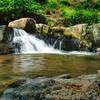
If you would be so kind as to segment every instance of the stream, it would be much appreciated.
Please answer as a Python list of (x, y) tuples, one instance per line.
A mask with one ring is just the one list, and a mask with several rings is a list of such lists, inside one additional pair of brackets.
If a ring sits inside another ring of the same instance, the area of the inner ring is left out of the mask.
[(17, 54), (14, 54), (10, 55), (0, 55), (0, 80), (2, 80), (18, 78), (34, 77), (41, 76), (52, 76), (60, 74), (68, 73), (74, 76), (77, 76), (83, 74), (91, 74), (98, 72), (96, 71), (100, 69), (100, 55), (84, 55), (86, 56), (80, 55), (73, 55), (55, 54)]

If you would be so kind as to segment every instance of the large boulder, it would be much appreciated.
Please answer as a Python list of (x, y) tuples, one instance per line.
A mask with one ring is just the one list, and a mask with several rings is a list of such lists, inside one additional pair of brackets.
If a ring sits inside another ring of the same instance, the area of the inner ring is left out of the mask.
[(90, 37), (90, 34), (88, 34), (87, 29), (88, 29), (88, 25), (86, 24), (80, 24), (73, 26), (69, 27), (65, 28), (67, 27), (54, 27), (50, 28), (50, 31), (49, 32), (55, 36), (59, 36), (57, 37), (62, 36), (64, 36), (74, 38), (79, 40), (80, 42), (80, 48), (91, 48), (92, 44)]
[(64, 35), (71, 36), (77, 38), (77, 39), (81, 39), (82, 36), (86, 34), (86, 32), (87, 24), (80, 24), (78, 25), (72, 26), (65, 29), (64, 31)]
[(13, 22), (10, 22), (8, 26), (14, 28), (23, 29), (28, 32), (31, 33), (32, 33), (36, 32), (36, 28), (35, 24), (36, 24), (35, 20), (31, 18), (20, 18), (20, 19), (12, 21)]
[(81, 24), (77, 25), (69, 27), (65, 28), (67, 27), (52, 27), (50, 33), (51, 31), (54, 35), (55, 33), (58, 34), (62, 34), (66, 36), (70, 36), (78, 39), (81, 39), (81, 36), (85, 35), (86, 33), (87, 24)]

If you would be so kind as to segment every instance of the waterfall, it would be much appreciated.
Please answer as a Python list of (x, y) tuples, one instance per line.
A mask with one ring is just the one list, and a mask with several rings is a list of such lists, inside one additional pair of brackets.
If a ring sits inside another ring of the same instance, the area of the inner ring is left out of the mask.
[(60, 38), (57, 38), (54, 43), (53, 46), (54, 47), (55, 47), (59, 39)]
[(60, 41), (59, 48), (60, 51), (62, 49), (62, 45), (64, 38)]
[[(23, 53), (21, 54), (26, 53), (47, 53), (62, 54), (69, 54), (73, 53), (71, 54), (76, 53), (74, 54), (80, 53), (78, 54), (82, 53), (83, 55), (83, 52), (75, 52), (73, 51), (78, 51), (79, 41), (74, 39), (66, 38), (62, 38), (60, 41), (60, 38), (56, 39), (53, 45), (53, 46), (49, 44), (44, 42), (44, 40), (37, 38), (36, 35), (32, 35), (21, 29), (18, 29), (14, 28), (13, 31), (14, 31), (13, 38), (11, 42), (13, 46), (14, 50), (14, 51), (17, 55), (17, 53)], [(58, 44), (58, 48), (57, 46), (58, 49), (55, 49)], [(63, 46), (62, 44), (63, 42)]]
[(15, 29), (14, 27), (14, 36), (13, 41), (12, 41), (15, 47), (15, 53), (60, 53), (60, 51), (55, 49), (51, 46), (46, 44), (44, 41), (37, 38), (33, 35), (28, 34), (27, 32), (21, 29)]

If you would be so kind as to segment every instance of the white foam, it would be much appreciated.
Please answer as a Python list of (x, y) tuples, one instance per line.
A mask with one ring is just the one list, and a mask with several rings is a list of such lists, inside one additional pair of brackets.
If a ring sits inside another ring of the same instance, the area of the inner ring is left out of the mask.
[[(21, 29), (14, 29), (14, 34), (13, 43), (20, 45), (19, 47), (15, 49), (17, 55), (18, 54), (34, 54), (32, 53), (37, 54), (42, 54), (40, 53), (50, 54), (57, 54), (64, 55), (62, 54), (67, 55), (84, 55), (82, 56), (87, 55), (94, 55), (98, 53), (85, 52), (83, 51), (71, 51), (69, 52), (61, 51), (61, 47), (60, 45), (60, 50), (55, 49), (54, 46), (48, 45), (42, 40), (39, 39), (34, 36), (29, 34), (25, 31)], [(20, 52), (17, 50), (20, 49)], [(60, 44), (61, 46), (61, 43)]]

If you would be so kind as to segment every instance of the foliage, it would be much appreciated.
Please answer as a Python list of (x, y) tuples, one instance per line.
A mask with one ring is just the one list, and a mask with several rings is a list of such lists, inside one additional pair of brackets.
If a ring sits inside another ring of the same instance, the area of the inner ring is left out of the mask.
[(64, 26), (69, 26), (82, 23), (86, 23), (90, 24), (95, 23), (98, 21), (98, 17), (95, 11), (86, 9), (79, 9), (66, 7), (63, 9), (62, 10), (63, 14), (62, 12), (62, 17), (66, 18), (65, 19), (64, 24), (66, 25)]
[(14, 1), (12, 0), (0, 0), (0, 11), (3, 11), (1, 12), (12, 10), (14, 6), (13, 7)]
[[(11, 18), (12, 18), (12, 19), (21, 17), (23, 12), (34, 12), (38, 14), (40, 14), (45, 16), (49, 13), (48, 12), (58, 9), (60, 9), (61, 13), (61, 16), (59, 17), (63, 17), (66, 21), (65, 20), (66, 26), (77, 24), (80, 23), (86, 23), (90, 24), (98, 22), (100, 22), (100, 0), (75, 0), (77, 1), (73, 0), (0, 0), (0, 18), (1, 18), (8, 20)], [(5, 18), (6, 17), (8, 18)]]

